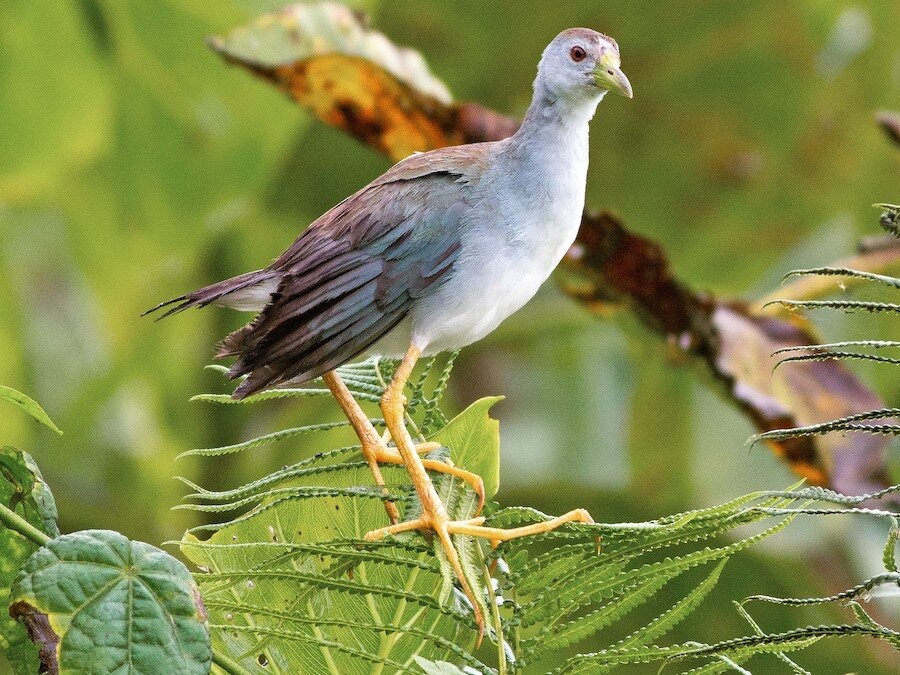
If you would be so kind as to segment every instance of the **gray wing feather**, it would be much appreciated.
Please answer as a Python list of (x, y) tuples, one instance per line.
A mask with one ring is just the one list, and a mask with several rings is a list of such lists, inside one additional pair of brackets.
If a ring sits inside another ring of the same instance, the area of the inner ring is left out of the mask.
[(319, 376), (359, 355), (403, 320), (416, 300), (445, 280), (459, 254), (461, 218), (466, 189), (457, 172), (441, 171), (392, 182), (376, 182), (355, 194), (315, 221), (269, 269), (282, 279), (269, 304), (252, 323), (229, 336), (220, 347), (219, 356), (234, 355), (239, 357), (228, 373), (232, 377), (250, 374), (234, 393), (239, 398), (288, 381), (300, 382)]

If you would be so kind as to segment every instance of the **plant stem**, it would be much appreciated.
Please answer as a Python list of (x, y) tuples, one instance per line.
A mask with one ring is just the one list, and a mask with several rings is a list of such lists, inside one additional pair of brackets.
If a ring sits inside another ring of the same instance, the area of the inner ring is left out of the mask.
[(229, 675), (249, 675), (249, 672), (237, 663), (225, 655), (223, 654), (218, 654), (214, 652), (212, 658), (212, 662), (222, 670)]
[(4, 505), (0, 503), (0, 521), (10, 529), (17, 532), (37, 545), (42, 546), (46, 545), (51, 539), (48, 535), (37, 528), (13, 511)]
[(488, 568), (483, 550), (479, 544), (477, 550), (481, 565), (484, 574), (485, 586), (491, 610), (491, 617), (493, 621), (495, 634), (497, 639), (498, 653), (498, 671), (499, 675), (507, 675), (507, 667), (505, 645), (505, 636), (503, 631), (503, 627), (496, 595), (493, 588), (493, 579)]

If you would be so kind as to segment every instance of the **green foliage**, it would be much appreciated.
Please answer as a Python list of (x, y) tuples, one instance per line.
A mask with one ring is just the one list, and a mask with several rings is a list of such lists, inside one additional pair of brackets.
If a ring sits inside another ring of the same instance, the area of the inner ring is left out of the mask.
[[(59, 535), (56, 502), (30, 455), (9, 446), (0, 450), (0, 605), (0, 647), (15, 673), (52, 672), (114, 672), (123, 669), (153, 672), (206, 673), (210, 667), (211, 655), (205, 610), (196, 585), (186, 567), (167, 553), (142, 542), (132, 542), (116, 532), (96, 530)], [(5, 388), (0, 394), (52, 429), (58, 430), (40, 406), (28, 397)]]
[[(190, 508), (205, 512), (242, 512), (226, 522), (195, 528), (195, 532), (212, 531), (212, 535), (202, 542), (191, 532), (181, 542), (183, 553), (203, 570), (197, 576), (210, 616), (213, 645), (242, 667), (255, 672), (317, 672), (347, 673), (390, 672), (415, 672), (415, 656), (431, 659), (449, 658), (484, 671), (487, 666), (470, 652), (477, 633), (464, 599), (454, 589), (446, 562), (434, 556), (440, 549), (411, 534), (381, 542), (363, 542), (365, 532), (387, 524), (381, 492), (371, 487), (371, 475), (356, 446), (320, 454), (236, 489), (220, 492), (196, 489)], [(484, 452), (471, 464), (473, 445), (452, 446), (450, 455), (455, 464), (480, 471), (497, 465), (497, 425), (486, 414), (494, 400), (484, 399), (452, 421), (432, 439), (447, 443), (454, 439), (474, 440)], [(356, 395), (382, 392), (389, 375), (377, 361), (339, 369), (343, 380)], [(456, 478), (442, 477), (435, 484), (453, 519), (473, 517), (478, 497)], [(418, 506), (405, 483), (406, 473), (402, 467), (383, 467), (384, 476), (405, 517), (413, 517)], [(484, 594), (483, 564), (474, 541), (463, 541), (459, 549), (472, 586)], [(409, 391), (425, 414), (434, 394), (425, 397), (420, 384)], [(322, 395), (323, 389), (279, 391), (286, 396)], [(283, 437), (275, 433), (265, 436), (268, 443)], [(447, 450), (437, 450), (435, 457), (447, 457)]]
[(7, 401), (23, 410), (40, 423), (57, 433), (62, 434), (61, 430), (57, 427), (44, 410), (38, 403), (28, 396), (14, 389), (0, 385), (0, 400)]
[[(642, 523), (569, 525), (549, 533), (505, 542), (491, 551), (470, 537), (456, 536), (467, 576), (489, 617), (488, 645), (477, 649), (471, 610), (446, 571), (440, 547), (415, 532), (372, 543), (362, 539), (367, 531), (387, 524), (381, 498), (364, 463), (356, 446), (321, 453), (240, 487), (220, 492), (196, 487), (184, 507), (206, 514), (227, 514), (226, 519), (196, 528), (181, 540), (182, 552), (200, 568), (197, 578), (210, 613), (213, 649), (247, 672), (366, 673), (370, 672), (451, 673), (533, 672), (549, 663), (560, 673), (604, 672), (623, 665), (686, 660), (700, 672), (718, 672), (767, 654), (786, 661), (786, 653), (807, 647), (827, 635), (870, 635), (893, 642), (897, 635), (891, 628), (858, 621), (766, 634), (741, 607), (755, 634), (717, 642), (665, 644), (665, 636), (694, 612), (718, 583), (731, 557), (789, 526), (797, 516), (871, 515), (892, 519), (891, 514), (857, 505), (884, 494), (848, 498), (820, 488), (753, 493), (724, 504)], [(440, 441), (456, 465), (494, 476), (499, 449), (496, 423), (486, 414), (497, 399), (482, 399), (433, 434), (421, 434), (422, 401), (438, 399), (424, 394), (426, 377), (420, 377), (406, 394), (420, 409), (406, 420), (416, 436)], [(389, 378), (384, 362), (372, 361), (340, 369), (341, 375), (353, 391), (377, 400)], [(435, 474), (436, 485), (453, 518), (472, 517), (476, 497), (464, 483)], [(419, 505), (402, 468), (385, 466), (385, 478), (404, 520), (416, 517)], [(504, 508), (490, 504), (486, 526), (515, 528), (550, 518), (528, 507)], [(617, 627), (641, 608), (651, 608), (655, 617), (639, 629), (616, 640)], [(895, 581), (890, 567), (866, 586), (826, 599), (833, 602), (856, 598), (876, 585)], [(689, 589), (670, 605), (653, 607), (668, 585)], [(308, 388), (279, 391), (278, 396), (305, 397), (328, 394), (313, 382)], [(253, 439), (237, 446), (203, 450), (205, 454), (231, 453), (259, 446)], [(267, 443), (297, 435), (274, 432), (261, 437)], [(895, 533), (890, 538), (884, 560), (893, 560)], [(201, 397), (212, 402), (227, 402), (220, 397)], [(589, 645), (590, 651), (568, 655)]]
[[(39, 425), (2, 420), (19, 447), (39, 447), (69, 530), (102, 522), (155, 542), (183, 531), (189, 520), (165, 513), (178, 488), (171, 483), (171, 460), (182, 448), (229, 443), (248, 437), (274, 414), (280, 422), (297, 407), (257, 406), (263, 416), (250, 419), (252, 407), (185, 407), (213, 341), (238, 318), (210, 311), (149, 328), (137, 315), (162, 299), (264, 263), (314, 217), (385, 169), (382, 160), (325, 129), (309, 133), (309, 119), (276, 92), (203, 52), (202, 40), (283, 3), (276, 0), (117, 2), (82, 1), (75, 3), (6, 3), (0, 10), (5, 35), (0, 52), (0, 87), (15, 103), (0, 110), (0, 292), (0, 370), (4, 380), (39, 397), (67, 433), (60, 442), (43, 445)], [(453, 3), (428, 0), (406, 3), (354, 3), (373, 10), (373, 24), (404, 44), (416, 45), (458, 96), (514, 113), (524, 108), (536, 56), (552, 29), (572, 24), (593, 25), (616, 36), (641, 85), (641, 110), (611, 104), (603, 113), (604, 134), (594, 132), (588, 201), (595, 207), (613, 208), (666, 246), (683, 275), (699, 286), (742, 291), (812, 255), (819, 262), (844, 251), (863, 221), (862, 201), (896, 186), (895, 157), (871, 127), (871, 111), (894, 100), (890, 83), (898, 6), (876, 0), (854, 3), (875, 28), (869, 41), (826, 75), (816, 73), (817, 58), (836, 49), (830, 34), (845, 7), (840, 3), (670, 3), (666, 12), (656, 3)], [(728, 443), (747, 434), (744, 421), (704, 399), (689, 374), (669, 368), (643, 338), (590, 322), (549, 292), (466, 356), (465, 371), (503, 380), (517, 466), (505, 461), (504, 489), (518, 501), (559, 509), (573, 493), (591, 496), (608, 519), (708, 504), (771, 479), (778, 467), (758, 453), (750, 459)], [(747, 570), (764, 569), (772, 585), (816, 586), (819, 575), (784, 556), (815, 555), (827, 566), (857, 561), (867, 547), (826, 544), (811, 552), (800, 535), (774, 555), (742, 558)], [(268, 446), (222, 459), (192, 461), (181, 470), (205, 483), (259, 476), (259, 465), (287, 463)], [(840, 647), (817, 653), (849, 668), (877, 669), (870, 654)], [(297, 437), (310, 454), (334, 445), (326, 432)], [(727, 567), (718, 590), (734, 592), (748, 576)], [(721, 627), (722, 609), (707, 603), (695, 620)], [(334, 410), (307, 400), (310, 424)], [(480, 385), (463, 375), (456, 380), (466, 393)], [(541, 462), (541, 480), (530, 483), (528, 469)], [(716, 443), (703, 442), (703, 427), (715, 429)]]
[[(805, 436), (823, 435), (834, 432), (859, 432), (900, 436), (900, 408), (884, 408), (864, 412), (821, 423), (789, 429), (777, 429), (754, 435), (750, 442), (765, 440), (781, 440)], [(800, 345), (776, 351), (773, 355), (796, 352), (802, 353), (784, 357), (776, 364), (776, 368), (787, 364), (808, 361), (840, 360), (847, 361), (857, 360), (900, 367), (900, 359), (861, 351), (867, 349), (884, 349), (893, 350), (900, 347), (900, 342), (891, 340), (862, 339), (814, 345)], [(900, 304), (893, 302), (880, 302), (856, 299), (799, 300), (773, 300), (789, 309), (825, 308), (853, 312), (885, 313), (900, 317)], [(900, 291), (900, 278), (845, 268), (820, 267), (808, 269), (796, 270), (786, 275), (785, 279), (795, 276), (838, 276), (856, 279), (880, 286), (887, 286), (890, 292)], [(896, 225), (900, 212), (900, 206), (889, 204), (878, 204), (883, 211), (880, 220), (883, 227), (894, 236), (900, 238)]]
[[(48, 538), (60, 534), (56, 525), (57, 512), (52, 494), (30, 456), (12, 447), (3, 447), (0, 451), (0, 506), (21, 517), (41, 534)], [(30, 641), (24, 627), (7, 614), (5, 609), (9, 604), (9, 590), (13, 580), (25, 562), (40, 545), (8, 526), (0, 528), (0, 621), (0, 648), (17, 673), (34, 673), (38, 666), (38, 650)], [(2, 519), (5, 526), (8, 520)]]
[(82, 672), (88, 663), (91, 672), (106, 673), (119, 671), (197, 673), (208, 673), (211, 660), (205, 612), (194, 581), (184, 565), (159, 549), (141, 542), (134, 542), (113, 531), (89, 530), (56, 537), (33, 554), (23, 567), (10, 592), (10, 611), (28, 625), (32, 635), (58, 665), (60, 672)]
[(487, 498), (494, 497), (499, 487), (500, 462), (499, 443), (499, 423), (489, 417), (488, 413), (493, 406), (504, 397), (487, 397), (474, 402), (462, 413), (428, 439), (452, 449), (451, 458), (455, 463), (482, 477)]

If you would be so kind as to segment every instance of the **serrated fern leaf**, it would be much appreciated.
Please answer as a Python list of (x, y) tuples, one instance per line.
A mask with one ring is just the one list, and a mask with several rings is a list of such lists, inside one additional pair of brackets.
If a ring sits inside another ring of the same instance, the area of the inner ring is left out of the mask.
[(785, 347), (772, 352), (772, 356), (791, 352), (817, 350), (830, 350), (841, 349), (849, 347), (869, 347), (877, 349), (888, 348), (900, 348), (900, 341), (872, 340), (852, 340), (845, 341), (812, 345), (801, 345)]
[(688, 616), (703, 600), (715, 586), (728, 559), (726, 558), (718, 563), (704, 580), (688, 594), (671, 607), (640, 630), (625, 638), (615, 645), (620, 648), (643, 646), (657, 639), (669, 631), (678, 623)]
[[(738, 612), (747, 622), (751, 627), (756, 635), (763, 636), (765, 633), (759, 625), (744, 608), (742, 603), (734, 602), (735, 607)], [(782, 652), (778, 652), (774, 655), (784, 663), (797, 675), (812, 675), (801, 667)]]
[(886, 408), (856, 414), (823, 423), (787, 429), (777, 429), (754, 435), (749, 441), (752, 445), (759, 441), (776, 440), (802, 436), (820, 435), (833, 432), (861, 431), (874, 434), (882, 434), (895, 435), (900, 434), (900, 425), (894, 424), (860, 424), (865, 421), (894, 418), (900, 415), (900, 409)]
[(779, 304), (789, 310), (823, 308), (835, 309), (847, 312), (865, 311), (870, 313), (889, 312), (900, 313), (900, 304), (868, 301), (848, 300), (802, 300), (778, 299), (768, 302), (764, 306)]
[(749, 596), (745, 601), (761, 601), (778, 604), (795, 606), (842, 602), (846, 602), (860, 598), (868, 597), (874, 589), (886, 584), (895, 585), (900, 590), (900, 573), (892, 571), (874, 576), (863, 583), (845, 591), (831, 596), (818, 598), (780, 598), (762, 595)]
[(817, 361), (838, 360), (861, 360), (880, 363), (896, 365), (900, 365), (900, 359), (859, 352), (837, 351), (831, 351), (821, 350), (817, 347), (814, 347), (812, 353), (792, 356), (781, 359), (775, 366), (776, 369), (788, 363)]
[[(240, 443), (213, 448), (192, 449), (179, 454), (177, 459), (193, 456), (218, 456), (234, 453), (302, 435), (316, 432), (349, 427), (349, 422), (345, 421), (332, 422), (291, 428), (267, 434)], [(373, 424), (384, 423), (379, 420), (373, 420)]]
[(891, 286), (895, 288), (900, 288), (900, 279), (884, 275), (845, 268), (822, 267), (820, 268), (804, 269), (792, 271), (785, 275), (784, 279), (796, 276), (816, 275), (821, 276), (843, 276), (862, 279), (877, 282)]

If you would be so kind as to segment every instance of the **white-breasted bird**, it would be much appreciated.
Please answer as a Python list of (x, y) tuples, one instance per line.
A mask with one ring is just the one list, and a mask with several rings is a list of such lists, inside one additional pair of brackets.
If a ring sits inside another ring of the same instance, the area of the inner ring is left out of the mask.
[[(412, 155), (314, 221), (280, 257), (268, 267), (208, 286), (158, 306), (175, 305), (163, 315), (211, 304), (261, 312), (252, 322), (225, 338), (217, 355), (238, 357), (228, 373), (233, 378), (248, 376), (233, 392), (237, 399), (268, 388), (297, 384), (322, 376), (354, 427), (377, 484), (384, 485), (378, 463), (404, 463), (423, 505), (420, 518), (399, 523), (395, 504), (385, 503), (392, 525), (369, 533), (368, 539), (408, 530), (432, 530), (437, 534), (466, 594), (472, 597), (450, 535), (462, 533), (497, 541), (550, 530), (568, 521), (593, 522), (582, 508), (553, 520), (512, 530), (483, 527), (484, 517), (464, 522), (451, 522), (425, 470), (443, 471), (464, 478), (484, 497), (480, 478), (458, 467), (418, 457), (435, 444), (416, 445), (405, 427), (403, 389), (418, 357), (463, 347), (484, 337), (529, 300), (554, 269), (576, 237), (584, 205), (588, 157), (588, 124), (608, 90), (631, 98), (631, 85), (620, 69), (619, 48), (614, 40), (588, 28), (572, 28), (557, 35), (542, 54), (530, 107), (518, 132), (503, 141), (456, 146)], [(375, 354), (403, 359), (380, 403), (395, 448), (387, 447), (333, 369), (349, 361)], [(480, 627), (484, 623), (476, 602), (472, 603)]]

